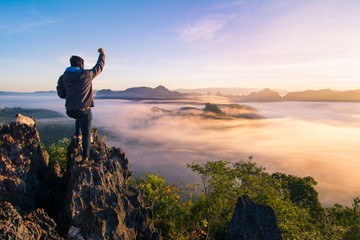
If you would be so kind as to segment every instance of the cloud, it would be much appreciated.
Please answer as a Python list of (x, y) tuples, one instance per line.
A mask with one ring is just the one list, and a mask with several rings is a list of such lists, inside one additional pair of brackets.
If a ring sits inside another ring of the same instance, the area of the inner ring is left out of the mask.
[(227, 16), (220, 14), (218, 15), (209, 15), (202, 18), (196, 21), (176, 30), (177, 33), (179, 33), (181, 39), (185, 41), (189, 41), (210, 40), (216, 37), (219, 32), (228, 24), (229, 19), (234, 18), (234, 15)]

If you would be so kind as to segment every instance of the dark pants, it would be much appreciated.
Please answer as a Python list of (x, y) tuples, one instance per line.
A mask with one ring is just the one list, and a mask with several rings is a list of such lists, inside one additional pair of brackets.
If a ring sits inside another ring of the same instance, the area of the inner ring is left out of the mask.
[(86, 110), (67, 110), (67, 115), (72, 118), (76, 119), (75, 124), (75, 135), (78, 136), (81, 134), (82, 136), (83, 158), (88, 158), (90, 153), (91, 139), (90, 140), (91, 135), (92, 117), (92, 113), (90, 108)]

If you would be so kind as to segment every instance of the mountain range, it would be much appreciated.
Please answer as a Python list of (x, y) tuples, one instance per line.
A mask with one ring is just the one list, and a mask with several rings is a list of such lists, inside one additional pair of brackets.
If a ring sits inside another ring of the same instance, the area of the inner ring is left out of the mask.
[[(177, 91), (172, 91), (161, 85), (155, 88), (145, 87), (135, 87), (120, 91), (116, 91), (108, 89), (99, 90), (99, 91), (94, 90), (95, 98), (100, 99), (116, 99), (139, 100), (195, 100), (202, 96), (209, 95), (214, 96), (213, 93), (216, 92), (216, 96), (227, 97), (234, 101), (247, 102), (258, 101), (263, 102), (286, 101), (335, 101), (360, 102), (360, 89), (355, 90), (339, 91), (329, 89), (313, 90), (290, 92), (286, 92), (282, 90), (272, 90), (268, 88), (261, 90), (254, 89), (236, 88), (231, 91), (226, 88), (208, 88), (193, 90), (180, 89)], [(39, 91), (30, 93), (18, 92), (10, 92), (0, 91), (0, 95), (27, 95), (44, 94), (55, 95), (56, 91)], [(241, 93), (248, 92), (242, 95), (236, 93), (240, 91)], [(254, 90), (252, 92), (248, 93), (250, 90)]]
[[(267, 88), (260, 91), (255, 91), (245, 95), (225, 95), (219, 92), (217, 94), (231, 99), (237, 101), (249, 102), (254, 101), (268, 102), (281, 101), (360, 101), (360, 90), (338, 91), (328, 89), (318, 90), (312, 90), (293, 92), (289, 92), (282, 97), (279, 92)], [(101, 90), (96, 93), (96, 98), (103, 99), (118, 99), (141, 100), (175, 100), (196, 98), (200, 95), (204, 95), (202, 93), (186, 91), (185, 92), (171, 91), (163, 86), (159, 86), (155, 88), (141, 87), (130, 88), (123, 91)]]
[(284, 96), (283, 99), (285, 101), (360, 101), (360, 90), (337, 91), (335, 91), (328, 89), (325, 89), (321, 90), (309, 90), (301, 92), (291, 92)]

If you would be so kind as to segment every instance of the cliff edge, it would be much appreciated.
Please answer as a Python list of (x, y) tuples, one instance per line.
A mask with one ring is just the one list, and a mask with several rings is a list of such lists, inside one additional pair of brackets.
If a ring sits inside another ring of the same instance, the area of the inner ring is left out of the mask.
[(80, 165), (82, 148), (79, 140), (72, 140), (68, 148), (68, 169), (65, 175), (61, 176), (56, 162), (50, 166), (48, 154), (41, 146), (39, 135), (36, 129), (36, 120), (33, 125), (16, 121), (0, 126), (0, 237), (6, 239), (70, 239), (76, 235), (76, 239), (160, 239), (159, 234), (154, 231), (145, 209), (141, 194), (133, 188), (127, 185), (127, 181), (130, 176), (128, 159), (120, 148), (108, 148), (100, 137), (95, 129), (93, 129), (94, 138), (92, 143), (90, 157), (94, 163), (87, 165)]

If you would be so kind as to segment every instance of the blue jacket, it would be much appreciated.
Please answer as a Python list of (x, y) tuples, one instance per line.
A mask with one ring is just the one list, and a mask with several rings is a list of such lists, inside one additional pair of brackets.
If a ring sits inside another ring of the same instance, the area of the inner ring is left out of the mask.
[(105, 62), (105, 55), (100, 53), (98, 60), (96, 64), (92, 69), (84, 70), (80, 68), (74, 67), (68, 67), (65, 71), (60, 77), (58, 81), (57, 88), (57, 93), (60, 98), (66, 99), (65, 105), (67, 110), (81, 109), (94, 106), (94, 99), (92, 85), (92, 80), (103, 70)]

